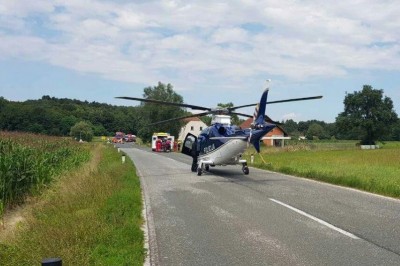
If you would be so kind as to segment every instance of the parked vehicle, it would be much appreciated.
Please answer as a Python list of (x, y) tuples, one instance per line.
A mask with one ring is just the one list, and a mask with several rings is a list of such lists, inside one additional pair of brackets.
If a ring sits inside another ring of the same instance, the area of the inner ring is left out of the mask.
[(128, 134), (124, 136), (125, 143), (126, 142), (136, 142), (136, 136), (132, 134)]
[(122, 132), (116, 132), (116, 133), (112, 140), (113, 143), (124, 143), (124, 138), (125, 134)]

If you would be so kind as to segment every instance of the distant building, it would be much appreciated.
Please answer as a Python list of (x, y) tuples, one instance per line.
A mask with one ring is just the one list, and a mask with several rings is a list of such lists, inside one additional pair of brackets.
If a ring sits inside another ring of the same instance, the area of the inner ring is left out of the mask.
[[(283, 147), (284, 145), (284, 141), (292, 138), (288, 136), (288, 135), (284, 130), (283, 128), (278, 125), (274, 128), (274, 129), (267, 133), (262, 139), (265, 145), (270, 146), (279, 146)], [(244, 129), (245, 128), (250, 128), (253, 121), (253, 118), (249, 118), (241, 124), (240, 127)]]
[(187, 134), (190, 133), (196, 136), (198, 136), (202, 130), (206, 128), (207, 126), (204, 122), (197, 117), (192, 117), (194, 118), (188, 118), (183, 120), (185, 123), (183, 127), (181, 128), (178, 139), (179, 140), (183, 142)]

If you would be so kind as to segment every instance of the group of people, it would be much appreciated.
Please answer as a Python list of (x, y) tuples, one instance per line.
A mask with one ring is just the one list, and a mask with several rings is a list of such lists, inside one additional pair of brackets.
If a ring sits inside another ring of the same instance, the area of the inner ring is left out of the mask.
[(156, 140), (156, 151), (159, 152), (163, 151), (164, 152), (169, 152), (173, 150), (176, 151), (178, 150), (178, 144), (179, 143), (175, 142), (172, 143), (171, 139), (167, 138), (164, 138), (160, 139), (160, 138)]

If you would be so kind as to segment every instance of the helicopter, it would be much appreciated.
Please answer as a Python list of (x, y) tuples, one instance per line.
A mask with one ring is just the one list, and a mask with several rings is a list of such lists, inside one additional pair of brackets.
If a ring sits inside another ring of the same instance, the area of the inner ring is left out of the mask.
[[(204, 111), (199, 113), (170, 119), (148, 124), (148, 126), (180, 120), (187, 118), (204, 116), (212, 114), (211, 126), (204, 128), (198, 136), (188, 133), (185, 138), (182, 144), (182, 153), (193, 158), (191, 169), (192, 172), (197, 172), (197, 176), (201, 176), (204, 171), (209, 171), (209, 167), (241, 164), (243, 173), (249, 175), (249, 168), (246, 160), (242, 158), (242, 154), (251, 143), (259, 154), (260, 150), (260, 141), (262, 137), (274, 128), (281, 123), (274, 121), (265, 114), (266, 105), (269, 104), (316, 99), (322, 98), (322, 96), (316, 96), (301, 98), (297, 98), (267, 102), (269, 87), (268, 85), (261, 96), (259, 103), (223, 108), (210, 108), (182, 103), (167, 102), (158, 100), (129, 97), (114, 97), (120, 99), (133, 100), (138, 101), (189, 108)], [(230, 115), (235, 114), (241, 116), (254, 118), (250, 128), (243, 129), (237, 126), (231, 125)], [(242, 108), (252, 106), (256, 106), (253, 116), (246, 114), (235, 112), (236, 109)]]

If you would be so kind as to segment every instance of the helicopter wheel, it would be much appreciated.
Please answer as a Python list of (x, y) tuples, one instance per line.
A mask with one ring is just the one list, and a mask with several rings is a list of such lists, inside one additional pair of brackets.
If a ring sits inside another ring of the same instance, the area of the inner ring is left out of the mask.
[(248, 166), (243, 166), (242, 170), (245, 175), (248, 175), (249, 174), (249, 170)]
[(209, 171), (209, 165), (206, 165), (205, 168), (206, 171)]
[(200, 176), (202, 175), (202, 167), (198, 167), (197, 170), (197, 175)]

